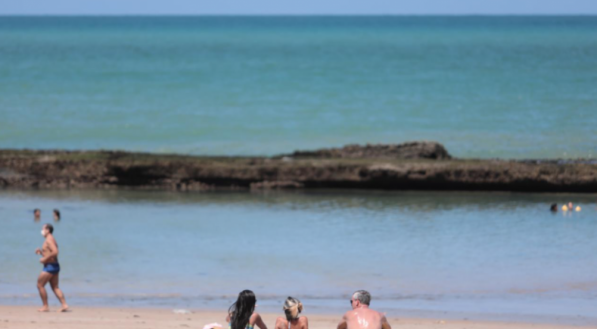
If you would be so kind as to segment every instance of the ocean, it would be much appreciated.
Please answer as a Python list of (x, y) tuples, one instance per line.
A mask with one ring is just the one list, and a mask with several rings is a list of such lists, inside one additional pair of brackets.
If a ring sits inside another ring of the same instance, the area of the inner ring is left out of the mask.
[(415, 140), (434, 140), (444, 144), (454, 156), (472, 158), (569, 158), (597, 156), (597, 16), (567, 17), (485, 16), (455, 17), (300, 17), (4, 17), (0, 17), (0, 148), (65, 149), (108, 149), (205, 155), (272, 155), (304, 149), (338, 146), (353, 143), (397, 143)]
[[(397, 143), (415, 140), (434, 140), (444, 144), (453, 156), (467, 158), (595, 158), (597, 154), (597, 17), (528, 17), (524, 16), (416, 17), (4, 17), (0, 17), (0, 148), (61, 149), (105, 149), (202, 155), (263, 156), (356, 143)], [(374, 307), (395, 316), (546, 321), (552, 323), (597, 324), (594, 310), (597, 297), (597, 197), (593, 194), (458, 193), (331, 190), (269, 193), (229, 192), (184, 193), (137, 191), (33, 191), (1, 190), (0, 195), (0, 304), (39, 304), (35, 282), (41, 267), (33, 250), (41, 245), (40, 225), (51, 220), (51, 210), (58, 207), (64, 216), (54, 232), (60, 245), (61, 285), (71, 306), (86, 305), (226, 309), (241, 289), (255, 290), (260, 310), (280, 311), (281, 302), (289, 295), (303, 299), (306, 313), (341, 313), (348, 309), (348, 296), (358, 288), (372, 291)], [(582, 206), (582, 212), (549, 213), (549, 204), (571, 201)], [(32, 209), (42, 208), (42, 223), (33, 222)]]
[[(372, 306), (394, 316), (544, 321), (554, 323), (597, 324), (594, 308), (597, 297), (597, 220), (597, 200), (594, 195), (562, 194), (401, 192), (327, 191), (261, 193), (231, 192), (186, 193), (145, 191), (0, 191), (0, 265), (0, 304), (35, 305), (40, 303), (35, 284), (41, 266), (34, 251), (44, 241), (39, 232), (43, 223), (52, 222), (51, 211), (55, 208), (61, 209), (62, 221), (55, 224), (55, 236), (60, 246), (61, 286), (71, 306), (84, 305), (216, 309), (225, 310), (243, 288), (255, 291), (260, 311), (279, 312), (285, 297), (294, 295), (303, 301), (307, 313), (341, 314), (348, 309), (349, 296), (357, 289), (368, 289), (373, 295)], [(581, 206), (581, 212), (550, 213), (549, 204), (571, 202)], [(35, 207), (42, 210), (42, 222), (34, 222), (32, 212)]]

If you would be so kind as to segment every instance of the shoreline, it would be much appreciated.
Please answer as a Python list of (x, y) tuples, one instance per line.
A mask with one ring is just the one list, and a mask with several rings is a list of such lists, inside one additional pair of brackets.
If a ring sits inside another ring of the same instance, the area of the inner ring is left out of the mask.
[(0, 188), (7, 189), (131, 189), (177, 191), (202, 191), (223, 190), (254, 191), (288, 189), (340, 189), (385, 190), (542, 192), (597, 193), (597, 160), (538, 160), (454, 159), (441, 147), (445, 153), (424, 149), (430, 143), (408, 143), (408, 144), (373, 146), (351, 146), (340, 149), (321, 150), (310, 152), (302, 151), (279, 157), (219, 157), (176, 155), (105, 151), (64, 151), (0, 150)]
[[(480, 300), (468, 302), (455, 299), (447, 303), (410, 303), (404, 299), (392, 302), (385, 299), (378, 299), (372, 304), (372, 308), (385, 314), (390, 319), (405, 320), (446, 321), (455, 322), (510, 323), (583, 327), (597, 328), (597, 318), (593, 313), (589, 304), (579, 304), (576, 309), (562, 308), (562, 301), (539, 303), (532, 307), (520, 300), (503, 300), (497, 303)], [(69, 294), (67, 300), (71, 308), (94, 310), (114, 309), (134, 311), (153, 310), (169, 312), (182, 309), (200, 314), (207, 313), (222, 313), (225, 317), (225, 312), (236, 298), (211, 298), (195, 300), (177, 294), (153, 298), (144, 294), (118, 297), (114, 296), (80, 296)], [(344, 297), (340, 299), (328, 300), (300, 298), (306, 306), (305, 315), (321, 317), (331, 317), (337, 320), (348, 310)], [(3, 312), (2, 308), (17, 308), (37, 310), (41, 305), (38, 295), (32, 293), (27, 295), (0, 298), (0, 316)], [(266, 295), (259, 299), (256, 310), (261, 314), (276, 315), (281, 309), (280, 305), (285, 298), (271, 298)], [(51, 311), (57, 311), (60, 306), (57, 300), (51, 295), (49, 301)], [(573, 299), (568, 301), (574, 303)]]
[[(59, 313), (55, 312), (43, 313), (37, 312), (38, 307), (32, 306), (14, 306), (0, 305), (0, 328), (20, 328), (24, 329), (35, 328), (43, 328), (49, 325), (65, 329), (96, 328), (104, 328), (109, 327), (113, 329), (122, 328), (202, 328), (206, 324), (216, 322), (223, 325), (226, 314), (226, 310), (218, 311), (203, 309), (197, 310), (191, 309), (189, 313), (176, 314), (172, 309), (160, 308), (106, 307), (81, 307), (71, 306), (71, 311), (66, 313)], [(439, 328), (446, 329), (478, 328), (483, 329), (505, 328), (512, 329), (534, 329), (595, 328), (589, 325), (575, 325), (519, 322), (513, 321), (487, 321), (463, 319), (457, 320), (438, 318), (405, 318), (389, 317), (388, 320), (394, 329), (405, 327), (417, 327), (423, 329)], [(310, 329), (334, 329), (343, 314), (311, 314), (307, 311), (302, 313), (309, 318)], [(276, 318), (283, 315), (282, 311), (278, 313), (260, 312), (269, 329), (273, 329)], [(56, 310), (55, 306), (50, 310)]]

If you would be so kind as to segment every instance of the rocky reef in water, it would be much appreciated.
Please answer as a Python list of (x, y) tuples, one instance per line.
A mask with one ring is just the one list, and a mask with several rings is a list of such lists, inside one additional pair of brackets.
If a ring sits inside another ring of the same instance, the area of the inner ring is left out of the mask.
[(502, 160), (459, 159), (451, 157), (441, 144), (433, 142), (412, 142), (392, 145), (352, 145), (340, 148), (311, 151), (298, 151), (291, 154), (272, 157), (218, 157), (171, 155), (109, 151), (56, 151), (0, 150), (0, 188), (37, 189), (111, 189), (115, 188), (196, 191), (219, 189), (238, 189), (255, 190), (336, 188), (353, 189), (506, 191), (527, 192), (578, 192), (597, 193), (597, 162), (592, 160)]
[(451, 157), (443, 145), (436, 142), (410, 142), (399, 144), (368, 144), (364, 146), (358, 145), (349, 145), (339, 148), (322, 149), (313, 151), (296, 151), (288, 156), (299, 158), (303, 158), (307, 157), (314, 158), (365, 158), (388, 159), (435, 159), (437, 160), (450, 159)]

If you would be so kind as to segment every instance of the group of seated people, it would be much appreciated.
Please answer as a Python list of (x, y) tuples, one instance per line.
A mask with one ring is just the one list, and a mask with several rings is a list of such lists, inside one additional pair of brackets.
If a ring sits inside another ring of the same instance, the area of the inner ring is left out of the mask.
[[(339, 323), (336, 329), (391, 329), (385, 315), (369, 308), (371, 297), (370, 293), (364, 290), (358, 290), (352, 296), (350, 301), (352, 310), (346, 312)], [(259, 329), (267, 329), (267, 325), (264, 322), (259, 313), (255, 312), (256, 300), (255, 294), (250, 290), (240, 291), (237, 301), (229, 308), (226, 320), (229, 325), (229, 329), (254, 329), (256, 325)], [(297, 299), (289, 296), (284, 302), (283, 309), (285, 313), (285, 317), (278, 317), (275, 324), (275, 329), (309, 329), (308, 318), (300, 315), (303, 309), (302, 303)]]

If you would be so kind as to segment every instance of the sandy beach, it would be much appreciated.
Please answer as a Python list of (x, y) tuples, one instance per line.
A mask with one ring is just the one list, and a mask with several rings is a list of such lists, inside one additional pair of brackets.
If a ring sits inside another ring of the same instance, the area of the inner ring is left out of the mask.
[[(0, 306), (0, 328), (16, 328), (20, 329), (39, 328), (60, 328), (69, 329), (92, 328), (107, 328), (114, 329), (125, 328), (129, 329), (138, 328), (202, 328), (206, 324), (216, 322), (224, 325), (225, 311), (189, 310), (193, 313), (185, 314), (176, 314), (170, 309), (107, 308), (97, 307), (73, 308), (71, 312), (65, 313), (37, 313), (37, 307), (29, 306)], [(505, 322), (474, 321), (460, 320), (428, 319), (402, 318), (390, 318), (389, 321), (393, 328), (410, 328), (429, 329), (433, 328), (452, 329), (469, 329), (473, 328), (486, 329), (496, 329), (500, 328), (517, 329), (533, 328), (538, 329), (591, 328), (590, 326), (582, 326)], [(342, 314), (326, 315), (308, 315), (310, 329), (334, 329)], [(282, 314), (261, 313), (268, 328), (273, 328), (276, 318)]]

